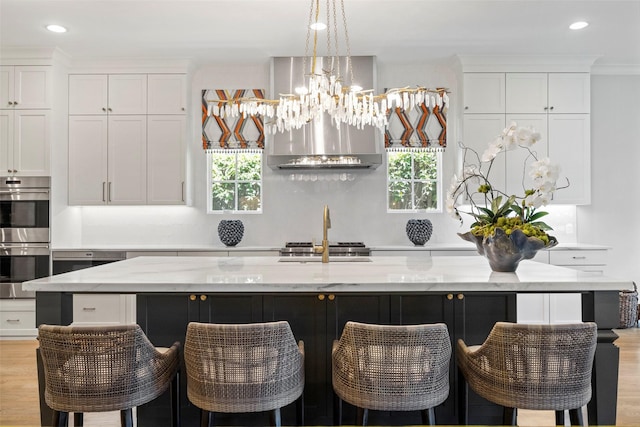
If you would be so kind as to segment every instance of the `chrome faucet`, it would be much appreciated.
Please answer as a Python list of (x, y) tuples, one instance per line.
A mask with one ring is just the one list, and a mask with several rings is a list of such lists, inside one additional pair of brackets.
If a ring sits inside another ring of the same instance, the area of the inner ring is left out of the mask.
[(328, 230), (331, 226), (330, 214), (328, 205), (325, 204), (323, 214), (323, 236), (322, 245), (318, 246), (314, 245), (314, 252), (322, 255), (322, 263), (329, 263), (329, 249), (328, 234)]

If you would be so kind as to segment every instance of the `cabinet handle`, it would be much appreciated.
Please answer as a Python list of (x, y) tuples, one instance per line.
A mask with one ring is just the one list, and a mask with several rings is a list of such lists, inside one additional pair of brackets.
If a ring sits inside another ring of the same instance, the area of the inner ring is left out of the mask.
[(18, 103), (19, 102), (15, 101), (13, 103), (14, 106), (18, 105)]
[(457, 294), (457, 299), (460, 300), (464, 299), (464, 294)]
[(82, 311), (88, 312), (92, 312), (96, 310), (96, 308), (94, 307), (84, 307), (83, 306)]
[(10, 101), (9, 100), (8, 105), (12, 106), (10, 105), (13, 105), (13, 103), (14, 102)]
[(107, 200), (109, 202), (111, 202), (111, 184), (113, 183), (109, 182), (108, 183)]
[(190, 295), (189, 298), (191, 301), (195, 301), (196, 299), (196, 295)]
[(6, 322), (9, 323), (14, 323), (12, 324), (20, 323), (20, 319), (6, 319)]
[(331, 294), (329, 294), (328, 297), (329, 300), (331, 301), (335, 300), (335, 295)]
[(552, 106), (551, 105), (550, 110), (553, 110), (555, 108)]
[(103, 107), (102, 110), (104, 112), (106, 112), (107, 111), (105, 107)]
[(182, 181), (181, 186), (181, 198), (182, 202), (185, 202), (185, 185), (184, 181)]
[(453, 298), (453, 294), (447, 294), (446, 298), (449, 300), (452, 300)]
[(108, 111), (111, 112), (112, 112), (112, 108), (108, 108)]
[(321, 302), (322, 301), (325, 299), (325, 295), (324, 294), (320, 294), (319, 296), (318, 294), (318, 298)]
[(185, 108), (183, 107), (180, 109), (183, 111), (185, 111)]
[(549, 108), (548, 107), (544, 107), (544, 111), (547, 111)]
[(207, 300), (207, 296), (205, 295), (200, 295), (200, 299), (201, 301), (205, 301)]
[(464, 109), (467, 110), (470, 108), (467, 106), (465, 106)]
[(577, 260), (581, 260), (586, 259), (586, 256), (573, 256), (572, 259)]
[(105, 196), (105, 192), (106, 182), (103, 182), (102, 185), (102, 201), (105, 202), (106, 202)]

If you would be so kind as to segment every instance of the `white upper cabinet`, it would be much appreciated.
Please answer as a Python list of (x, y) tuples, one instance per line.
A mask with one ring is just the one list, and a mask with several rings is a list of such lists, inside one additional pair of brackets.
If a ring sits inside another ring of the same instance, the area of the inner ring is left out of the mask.
[(548, 109), (547, 92), (547, 73), (508, 73), (506, 76), (506, 113), (546, 113)]
[(547, 113), (552, 114), (575, 113), (590, 113), (590, 77), (588, 73), (506, 73), (506, 113)]
[[(184, 204), (184, 173), (186, 129), (186, 91), (185, 76), (178, 74), (105, 74), (101, 75), (70, 75), (69, 83), (69, 205), (104, 205)], [(166, 114), (148, 114), (148, 110), (162, 111)]]
[(137, 115), (147, 113), (147, 74), (116, 74), (112, 75), (69, 75), (69, 115), (98, 115), (102, 114)]
[(151, 115), (147, 117), (148, 140), (147, 204), (184, 204), (185, 200), (184, 190), (185, 178), (185, 150), (186, 128), (186, 117), (179, 115)]
[(50, 110), (0, 110), (0, 173), (21, 176), (48, 176), (50, 172)]
[(148, 114), (185, 114), (187, 100), (186, 79), (184, 74), (150, 74), (148, 77)]
[(548, 77), (549, 99), (549, 112), (554, 114), (573, 113), (577, 113), (590, 114), (590, 73), (549, 73)]
[(478, 113), (482, 114), (487, 113), (505, 113), (505, 73), (464, 73), (464, 112), (473, 114)]
[(52, 78), (51, 67), (47, 66), (0, 66), (0, 109), (51, 109), (52, 87)]
[[(553, 204), (589, 204), (590, 198), (590, 74), (585, 72), (499, 72), (477, 73), (464, 73), (464, 95), (465, 103), (463, 131), (464, 144), (479, 151), (480, 156), (488, 144), (501, 133), (502, 128), (498, 129), (501, 119), (505, 126), (514, 121), (520, 126), (531, 126), (539, 132), (542, 138), (533, 148), (538, 158), (548, 157), (561, 168), (560, 178), (556, 184), (560, 187), (565, 186), (568, 178), (570, 186), (557, 191), (553, 195)], [(526, 150), (507, 151), (504, 159), (494, 162), (492, 184), (499, 188), (506, 188), (507, 194), (524, 194), (524, 189), (531, 188), (531, 181), (526, 172), (533, 158), (528, 158)], [(504, 111), (499, 111), (503, 101)]]

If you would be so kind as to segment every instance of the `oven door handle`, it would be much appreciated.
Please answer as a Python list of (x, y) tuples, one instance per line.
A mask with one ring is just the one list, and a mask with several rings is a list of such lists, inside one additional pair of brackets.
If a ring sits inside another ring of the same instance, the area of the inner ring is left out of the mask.
[(0, 200), (15, 200), (16, 197), (20, 197), (20, 200), (49, 200), (50, 196), (50, 190), (30, 189), (10, 189), (8, 190), (0, 190)]

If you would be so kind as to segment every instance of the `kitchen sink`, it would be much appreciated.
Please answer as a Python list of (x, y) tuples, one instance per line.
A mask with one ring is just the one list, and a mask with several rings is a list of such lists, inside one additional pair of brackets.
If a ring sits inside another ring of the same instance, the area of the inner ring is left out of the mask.
[[(280, 257), (278, 261), (280, 262), (299, 263), (322, 263), (322, 256), (286, 256), (284, 257)], [(361, 256), (329, 256), (329, 263), (339, 263), (362, 262), (372, 262), (371, 257)]]

